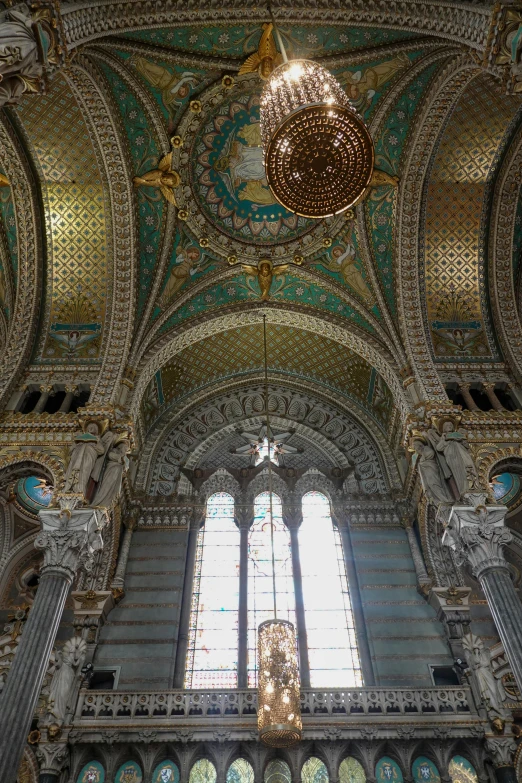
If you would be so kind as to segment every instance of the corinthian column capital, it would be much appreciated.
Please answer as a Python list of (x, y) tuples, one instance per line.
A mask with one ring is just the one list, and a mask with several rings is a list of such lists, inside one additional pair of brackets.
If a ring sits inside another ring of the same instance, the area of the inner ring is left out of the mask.
[(469, 506), (453, 506), (443, 538), (443, 543), (450, 546), (454, 551), (459, 564), (468, 563), (471, 567), (474, 576), (478, 578), (491, 568), (509, 568), (503, 553), (503, 548), (513, 540), (512, 532), (505, 525), (505, 516), (507, 512), (507, 508), (503, 506), (493, 506), (479, 505), (474, 508)]
[(105, 510), (86, 508), (84, 509), (50, 509), (42, 510), (39, 515), (42, 525), (42, 529), (35, 541), (35, 548), (43, 550), (44, 556), (44, 562), (41, 572), (54, 572), (73, 580), (80, 565), (87, 571), (92, 570), (94, 554), (103, 548), (103, 541), (101, 533), (108, 520)]
[(41, 775), (51, 775), (56, 776), (56, 780), (68, 762), (69, 756), (68, 748), (66, 743), (53, 741), (39, 744), (36, 750), (36, 755), (39, 763)]
[(500, 767), (511, 766), (513, 763), (513, 755), (517, 748), (517, 746), (512, 737), (508, 737), (504, 738), (495, 738), (487, 739), (485, 745), (487, 753), (491, 758), (495, 767)]

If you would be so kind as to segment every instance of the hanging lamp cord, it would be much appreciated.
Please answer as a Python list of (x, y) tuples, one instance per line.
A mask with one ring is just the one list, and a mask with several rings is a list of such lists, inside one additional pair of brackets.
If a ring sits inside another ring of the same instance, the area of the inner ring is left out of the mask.
[(285, 47), (282, 40), (279, 30), (276, 23), (271, 4), (271, 2), (268, 2), (267, 5), (268, 12), (273, 26), (273, 30), (283, 59), (283, 63), (287, 63), (288, 59)]
[(267, 336), (266, 323), (266, 315), (263, 313), (264, 362), (265, 398), (266, 434), (268, 445), (268, 467), (269, 489), (270, 526), (271, 536), (272, 577), (274, 619), (277, 619), (276, 579), (275, 572), (274, 522), (273, 521), (273, 493), (271, 453), (272, 443), (270, 426), (268, 386)]

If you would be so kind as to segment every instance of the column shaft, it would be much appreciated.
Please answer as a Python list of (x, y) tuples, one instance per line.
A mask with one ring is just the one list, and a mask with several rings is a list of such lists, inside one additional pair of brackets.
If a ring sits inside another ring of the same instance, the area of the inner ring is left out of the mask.
[(184, 683), (188, 645), (195, 568), (195, 564), (199, 526), (191, 526), (188, 533), (187, 550), (186, 558), (181, 611), (177, 645), (173, 687), (181, 689), (184, 687)]
[(359, 582), (354, 560), (349, 527), (345, 524), (339, 527), (342, 542), (352, 609), (364, 685), (369, 686), (375, 685), (375, 681), (368, 638), (366, 630), (366, 625), (362, 605)]
[(57, 783), (58, 779), (58, 775), (54, 775), (46, 773), (44, 773), (39, 775), (39, 783)]
[(470, 393), (470, 389), (469, 384), (459, 384), (459, 390), (467, 406), (470, 411), (478, 411), (480, 410)]
[(240, 527), (240, 557), (239, 580), (239, 603), (238, 626), (238, 688), (248, 688), (247, 666), (248, 656), (248, 539), (249, 529), (245, 524)]
[(118, 588), (123, 588), (125, 579), (126, 570), (134, 529), (134, 525), (130, 524), (125, 529), (122, 545), (115, 574), (112, 582), (111, 587)]
[(292, 564), (296, 609), (296, 618), (301, 680), (301, 686), (304, 688), (310, 688), (310, 673), (306, 624), (303, 595), (301, 566), (299, 553), (298, 526), (290, 526)]
[(517, 776), (516, 771), (514, 766), (504, 766), (502, 767), (498, 767), (494, 769), (496, 778), (498, 783), (517, 783)]
[(499, 411), (504, 411), (505, 409), (501, 403), (495, 392), (494, 388), (494, 384), (484, 383), (483, 387), (494, 410)]
[(66, 393), (58, 412), (61, 413), (68, 413), (75, 395), (74, 391), (66, 388)]
[(33, 411), (35, 413), (41, 413), (43, 412), (49, 398), (51, 391), (51, 387), (42, 387), (40, 397), (37, 402)]
[(0, 697), (0, 780), (4, 783), (15, 783), (17, 773), (36, 706), (63, 611), (68, 591), (72, 580), (61, 574), (44, 571), (41, 577), (36, 597), (17, 649), (3, 692)]
[(486, 598), (508, 660), (519, 689), (522, 691), (522, 605), (511, 579), (507, 568), (492, 568), (483, 572), (479, 577), (481, 586)]

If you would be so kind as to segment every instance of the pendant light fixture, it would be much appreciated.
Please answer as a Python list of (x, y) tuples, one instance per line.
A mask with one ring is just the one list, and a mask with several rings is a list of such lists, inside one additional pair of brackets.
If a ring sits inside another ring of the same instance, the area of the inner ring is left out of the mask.
[(300, 682), (295, 629), (291, 622), (277, 618), (277, 602), (275, 568), (272, 471), (271, 460), (273, 443), (271, 434), (268, 397), (268, 376), (266, 315), (263, 316), (264, 362), (266, 430), (268, 445), (269, 506), (271, 539), (273, 604), (274, 617), (260, 624), (258, 630), (258, 728), (260, 740), (271, 747), (288, 747), (301, 740), (302, 726), (300, 707)]
[(270, 9), (275, 36), (284, 62), (276, 68), (265, 82), (260, 104), (260, 120), (266, 177), (273, 194), (282, 205), (296, 214), (310, 218), (322, 218), (341, 213), (353, 206), (363, 195), (370, 183), (374, 165), (374, 145), (368, 129), (363, 119), (355, 110), (341, 86), (328, 70), (313, 61), (302, 59), (288, 61), (282, 39)]

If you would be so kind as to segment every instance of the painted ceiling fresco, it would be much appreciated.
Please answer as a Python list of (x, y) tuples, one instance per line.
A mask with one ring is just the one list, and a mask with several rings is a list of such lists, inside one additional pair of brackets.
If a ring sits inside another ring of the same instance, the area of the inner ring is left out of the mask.
[(107, 275), (110, 262), (110, 218), (107, 213), (106, 194), (95, 151), (81, 110), (65, 79), (58, 74), (48, 94), (36, 100), (29, 98), (24, 100), (18, 112), (39, 172), (45, 212), (49, 257), (45, 307), (44, 328), (37, 350), (38, 359), (45, 363), (72, 362), (95, 363), (99, 360), (103, 327), (107, 303)]
[[(268, 361), (269, 371), (272, 377), (287, 377), (292, 380), (307, 379), (328, 389), (335, 390), (360, 405), (370, 414), (384, 431), (389, 424), (393, 406), (391, 392), (381, 376), (366, 362), (350, 350), (330, 340), (300, 329), (267, 325)], [(230, 330), (210, 337), (182, 351), (157, 373), (147, 388), (142, 405), (142, 414), (147, 430), (165, 410), (196, 390), (233, 379), (238, 380), (263, 373), (263, 349), (262, 326), (258, 324), (237, 330)]]
[(518, 97), (502, 95), (492, 77), (485, 75), (474, 80), (459, 101), (443, 134), (431, 174), (427, 195), (425, 249), (427, 311), (436, 358), (447, 361), (494, 360), (499, 358), (493, 337), (488, 308), (482, 233), (488, 227), (482, 211), (487, 187), (502, 149), (502, 138), (521, 105)]

